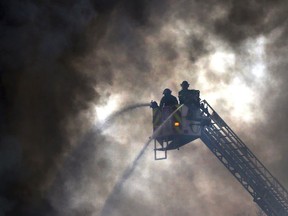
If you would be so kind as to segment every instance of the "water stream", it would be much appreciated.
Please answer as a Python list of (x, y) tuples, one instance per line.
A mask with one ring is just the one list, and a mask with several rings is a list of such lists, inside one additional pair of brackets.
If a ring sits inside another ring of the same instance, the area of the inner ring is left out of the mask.
[(166, 120), (158, 127), (150, 137), (146, 143), (145, 143), (140, 151), (133, 161), (129, 166), (127, 166), (122, 175), (115, 185), (114, 186), (112, 191), (106, 200), (103, 207), (101, 212), (101, 216), (110, 216), (111, 214), (111, 204), (113, 203), (114, 199), (119, 193), (122, 189), (124, 184), (132, 174), (134, 171), (141, 158), (144, 154), (151, 141), (156, 137), (159, 132), (163, 127), (170, 119), (183, 105), (180, 105), (174, 112), (170, 114)]

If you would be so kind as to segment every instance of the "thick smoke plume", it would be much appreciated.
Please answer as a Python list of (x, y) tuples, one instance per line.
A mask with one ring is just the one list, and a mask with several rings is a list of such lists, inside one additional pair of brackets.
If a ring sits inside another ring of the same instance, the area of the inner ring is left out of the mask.
[[(77, 138), (88, 124), (89, 109), (93, 103), (97, 103), (100, 94), (94, 89), (98, 82), (111, 82), (109, 73), (92, 75), (78, 70), (73, 64), (79, 58), (87, 53), (91, 45), (104, 34), (106, 29), (105, 23), (96, 24), (101, 18), (103, 23), (109, 15), (108, 11), (114, 5), (87, 1), (58, 1), (54, 3), (49, 1), (1, 1), (1, 86), (1, 151), (1, 184), (1, 214), (18, 215), (40, 215), (51, 207), (45, 195), (63, 155), (74, 145)], [(88, 35), (94, 31), (95, 40)], [(103, 11), (104, 15), (100, 15)]]
[[(206, 1), (189, 0), (179, 1), (168, 0), (158, 1), (107, 0), (57, 1), (16, 0), (12, 1), (5, 0), (0, 3), (0, 117), (1, 124), (0, 153), (0, 215), (99, 215), (117, 180), (151, 134), (151, 114), (148, 109), (134, 110), (119, 117), (107, 131), (90, 133), (93, 126), (101, 121), (101, 115), (108, 115), (111, 107), (115, 110), (128, 104), (160, 99), (163, 89), (169, 87), (176, 95), (183, 80), (189, 80), (191, 88), (199, 89), (202, 97), (210, 103), (286, 188), (288, 187), (287, 162), (286, 111), (288, 103), (287, 94), (287, 43), (288, 25), (287, 18), (288, 4), (284, 1), (273, 0), (237, 1), (210, 0)], [(257, 208), (249, 196), (200, 141), (184, 146), (179, 152), (170, 152), (168, 161), (154, 162), (152, 155), (146, 154), (119, 192), (113, 208), (108, 210), (113, 215), (239, 215), (257, 215)], [(84, 146), (82, 138), (89, 134)]]

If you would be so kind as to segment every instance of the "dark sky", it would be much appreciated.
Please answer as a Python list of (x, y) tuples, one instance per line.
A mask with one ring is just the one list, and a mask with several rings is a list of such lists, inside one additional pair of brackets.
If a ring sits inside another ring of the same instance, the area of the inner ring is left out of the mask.
[(288, 78), (287, 68), (288, 2), (276, 0), (228, 0), (209, 0), (205, 1), (191, 0), (138, 0), (80, 0), (40, 0), (1, 0), (0, 5), (0, 151), (0, 215), (70, 215), (100, 215), (105, 202), (109, 198), (109, 212), (110, 216), (149, 215), (185, 216), (190, 215), (204, 216), (221, 215), (257, 215), (258, 209), (249, 195), (217, 160), (204, 144), (197, 141), (169, 154), (168, 160), (159, 162), (153, 160), (152, 144), (147, 150), (128, 179), (116, 193), (111, 195), (114, 186), (124, 171), (133, 161), (151, 134), (151, 109), (141, 108), (125, 113), (116, 119), (104, 133), (90, 128), (98, 125), (110, 114), (130, 104), (160, 100), (163, 89), (169, 87), (176, 96), (182, 81), (187, 80), (191, 87), (201, 90), (201, 97), (208, 101), (280, 182), (287, 188), (288, 184), (287, 134)]

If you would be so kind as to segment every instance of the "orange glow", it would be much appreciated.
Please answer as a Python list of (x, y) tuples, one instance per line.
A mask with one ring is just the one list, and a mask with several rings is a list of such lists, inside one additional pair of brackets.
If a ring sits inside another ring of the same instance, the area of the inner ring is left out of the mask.
[(177, 127), (181, 126), (180, 125), (180, 123), (178, 122), (174, 122), (174, 126)]

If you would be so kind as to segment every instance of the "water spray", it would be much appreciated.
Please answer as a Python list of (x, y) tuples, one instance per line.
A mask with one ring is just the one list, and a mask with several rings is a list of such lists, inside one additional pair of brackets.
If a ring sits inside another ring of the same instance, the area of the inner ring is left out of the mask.
[(110, 216), (110, 211), (109, 213), (110, 208), (109, 207), (112, 202), (114, 197), (122, 190), (124, 184), (132, 174), (134, 171), (139, 161), (144, 154), (151, 141), (156, 137), (159, 132), (169, 120), (183, 105), (182, 103), (176, 110), (170, 114), (166, 120), (159, 126), (149, 138), (147, 142), (145, 143), (135, 159), (133, 161), (124, 171), (121, 177), (117, 182), (114, 187), (112, 191), (106, 200), (101, 212), (101, 216)]
[(122, 109), (115, 112), (109, 116), (105, 120), (96, 130), (102, 131), (108, 128), (113, 121), (118, 117), (126, 112), (130, 111), (137, 108), (143, 107), (150, 106), (150, 103), (139, 103), (131, 105), (130, 105), (123, 108)]

